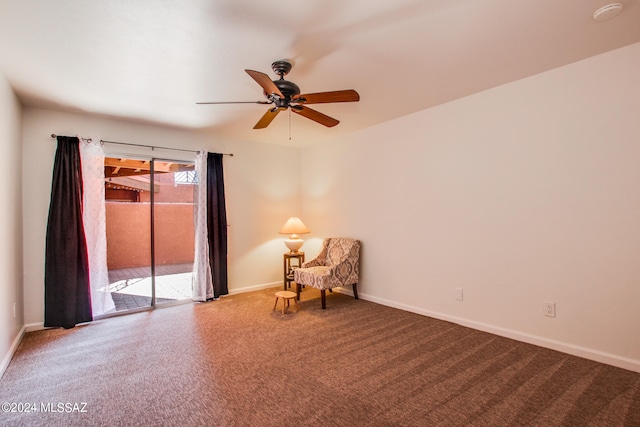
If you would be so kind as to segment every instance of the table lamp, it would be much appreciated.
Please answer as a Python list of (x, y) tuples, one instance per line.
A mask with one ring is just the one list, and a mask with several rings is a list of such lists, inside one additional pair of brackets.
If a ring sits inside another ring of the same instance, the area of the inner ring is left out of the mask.
[(301, 238), (298, 237), (298, 234), (306, 234), (311, 232), (309, 230), (298, 217), (290, 217), (286, 222), (280, 230), (278, 234), (289, 234), (291, 238), (285, 240), (285, 244), (289, 249), (291, 254), (297, 253), (302, 246), (304, 242)]

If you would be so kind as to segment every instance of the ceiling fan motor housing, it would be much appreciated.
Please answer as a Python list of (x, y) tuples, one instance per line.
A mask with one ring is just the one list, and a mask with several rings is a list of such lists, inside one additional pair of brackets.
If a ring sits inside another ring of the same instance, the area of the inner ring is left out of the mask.
[(274, 80), (273, 82), (284, 96), (281, 100), (278, 96), (272, 97), (265, 93), (268, 98), (273, 99), (275, 105), (279, 108), (288, 108), (293, 96), (300, 94), (300, 89), (295, 83), (281, 79), (279, 80)]
[(278, 88), (282, 94), (289, 98), (300, 94), (300, 89), (295, 83), (282, 79), (278, 80), (274, 80), (273, 82)]

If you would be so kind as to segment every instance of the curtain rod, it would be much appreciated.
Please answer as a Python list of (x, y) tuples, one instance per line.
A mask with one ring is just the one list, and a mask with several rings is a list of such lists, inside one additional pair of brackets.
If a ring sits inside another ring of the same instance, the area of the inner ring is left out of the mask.
[[(147, 145), (131, 143), (120, 142), (104, 140), (101, 139), (100, 142), (102, 144), (106, 143), (113, 144), (132, 146), (142, 147), (154, 149), (158, 148), (159, 149), (178, 151), (196, 153), (200, 150), (195, 150), (183, 149), (167, 147)], [(87, 142), (92, 142), (92, 138), (78, 138)], [(235, 155), (232, 153), (224, 153), (222, 154), (232, 157)], [(51, 134), (51, 138), (56, 139), (58, 135), (54, 134)]]

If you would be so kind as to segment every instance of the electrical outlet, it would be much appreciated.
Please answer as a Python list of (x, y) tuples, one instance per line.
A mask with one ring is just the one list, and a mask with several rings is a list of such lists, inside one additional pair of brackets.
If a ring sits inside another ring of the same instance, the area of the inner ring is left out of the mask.
[(463, 301), (463, 288), (454, 288), (455, 294), (455, 299), (459, 301)]
[(548, 317), (556, 317), (556, 306), (555, 302), (544, 302), (543, 305), (543, 314)]

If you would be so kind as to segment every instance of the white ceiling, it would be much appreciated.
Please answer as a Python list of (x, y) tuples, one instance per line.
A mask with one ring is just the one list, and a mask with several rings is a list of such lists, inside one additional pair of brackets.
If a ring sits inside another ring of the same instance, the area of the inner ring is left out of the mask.
[[(284, 144), (304, 145), (389, 120), (640, 41), (640, 3), (636, 0), (623, 0), (624, 12), (609, 21), (595, 22), (591, 15), (608, 0), (243, 0), (117, 0), (103, 1), (71, 0), (0, 0), (0, 69), (25, 105), (86, 113), (185, 128), (209, 129), (225, 137)], [(280, 114), (266, 130), (251, 129), (268, 107), (264, 105), (195, 105), (199, 101), (261, 101), (262, 88), (244, 72), (244, 68), (261, 71), (276, 79), (269, 65), (280, 58), (296, 62), (287, 79), (299, 85), (303, 93), (355, 88), (361, 95), (360, 103), (322, 104), (312, 107), (341, 121), (337, 127), (327, 128), (293, 113), (291, 120), (292, 142), (289, 138), (289, 114)]]

